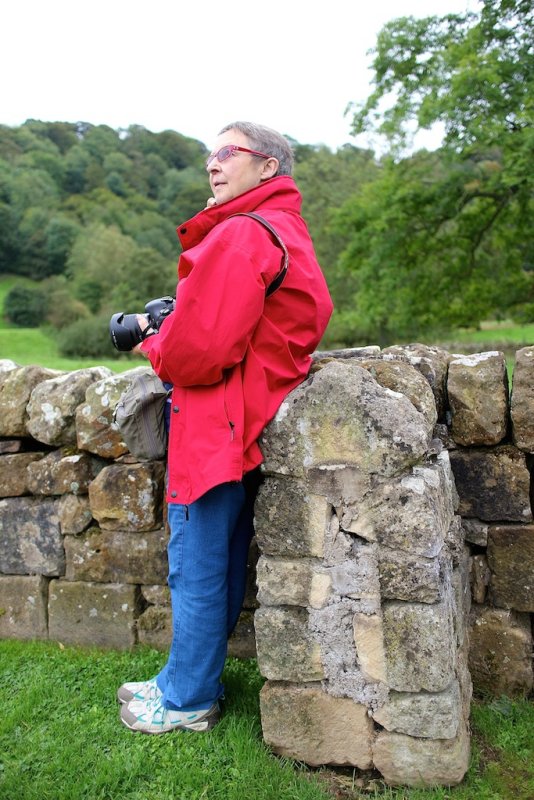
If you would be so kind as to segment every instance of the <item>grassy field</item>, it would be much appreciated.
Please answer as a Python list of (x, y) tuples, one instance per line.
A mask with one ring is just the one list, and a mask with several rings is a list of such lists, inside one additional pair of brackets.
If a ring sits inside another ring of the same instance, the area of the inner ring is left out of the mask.
[(141, 357), (122, 357), (118, 359), (73, 359), (60, 356), (55, 339), (40, 328), (21, 328), (4, 326), (0, 328), (0, 359), (9, 359), (21, 366), (36, 365), (58, 370), (71, 371), (93, 366), (106, 366), (114, 372), (121, 372), (142, 365), (145, 360)]
[(95, 366), (105, 366), (115, 372), (121, 372), (139, 366), (144, 360), (140, 357), (129, 357), (125, 356), (118, 359), (78, 359), (64, 358), (59, 354), (57, 344), (52, 334), (43, 328), (20, 328), (8, 323), (3, 316), (4, 303), (6, 295), (15, 284), (34, 286), (35, 282), (20, 277), (8, 276), (0, 279), (0, 359), (10, 359), (21, 366), (36, 365), (59, 370), (70, 371)]
[(0, 641), (0, 799), (5, 800), (229, 800), (356, 800), (363, 798), (405, 800), (531, 800), (534, 795), (534, 706), (527, 701), (510, 701), (505, 698), (472, 707), (473, 749), (470, 769), (462, 785), (449, 789), (395, 789), (385, 786), (377, 773), (360, 773), (351, 769), (313, 769), (273, 755), (262, 740), (258, 696), (262, 683), (255, 661), (228, 660), (224, 676), (226, 695), (221, 722), (208, 734), (177, 733), (160, 736), (135, 735), (119, 723), (115, 691), (122, 681), (149, 677), (162, 667), (164, 655), (143, 647), (130, 652), (109, 652), (68, 647), (49, 642), (26, 642)]

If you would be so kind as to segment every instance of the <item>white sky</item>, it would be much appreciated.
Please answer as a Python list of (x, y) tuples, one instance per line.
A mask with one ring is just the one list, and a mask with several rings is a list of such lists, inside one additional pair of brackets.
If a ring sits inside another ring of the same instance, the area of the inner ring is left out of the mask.
[[(322, 0), (264, 0), (256, 3), (239, 0), (186, 0), (87, 0), (21, 0), (3, 3), (0, 15), (0, 124), (15, 126), (30, 118), (52, 121), (85, 121), (118, 129), (136, 123), (156, 132), (169, 128), (200, 140), (210, 147), (220, 127), (238, 118), (262, 123), (288, 134), (303, 144), (325, 144), (334, 149), (347, 142), (367, 144), (349, 137), (350, 118), (343, 115), (349, 101), (363, 101), (370, 92), (369, 49), (374, 46), (379, 29), (390, 19), (400, 16), (424, 16), (477, 9), (478, 0)], [(432, 147), (434, 141), (421, 139), (418, 143)]]

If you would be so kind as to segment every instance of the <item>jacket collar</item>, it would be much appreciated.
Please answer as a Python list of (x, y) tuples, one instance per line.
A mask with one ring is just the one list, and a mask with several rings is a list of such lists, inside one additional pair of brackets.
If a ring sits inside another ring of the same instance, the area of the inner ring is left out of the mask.
[(253, 211), (258, 208), (290, 211), (294, 213), (300, 213), (301, 207), (301, 195), (293, 179), (288, 176), (279, 176), (265, 182), (223, 204), (204, 209), (189, 220), (176, 228), (183, 250), (186, 250), (198, 244), (215, 226), (224, 221), (233, 214)]

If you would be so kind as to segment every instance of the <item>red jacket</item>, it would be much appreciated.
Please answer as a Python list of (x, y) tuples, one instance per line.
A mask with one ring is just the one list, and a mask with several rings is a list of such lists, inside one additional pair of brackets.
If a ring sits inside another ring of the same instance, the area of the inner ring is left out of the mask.
[[(202, 211), (177, 229), (183, 249), (178, 265), (178, 282), (175, 311), (161, 325), (159, 333), (146, 339), (142, 346), (158, 376), (173, 384), (168, 462), (167, 501), (188, 504), (218, 484), (240, 479), (263, 461), (257, 439), (284, 399), (308, 374), (311, 358), (327, 326), (333, 305), (305, 223), (300, 215), (301, 196), (292, 178), (280, 175), (223, 204)], [(266, 299), (266, 289), (280, 270), (283, 252), (260, 222), (244, 216), (229, 218), (233, 213), (255, 211), (271, 223), (289, 250), (289, 268), (281, 287)]]

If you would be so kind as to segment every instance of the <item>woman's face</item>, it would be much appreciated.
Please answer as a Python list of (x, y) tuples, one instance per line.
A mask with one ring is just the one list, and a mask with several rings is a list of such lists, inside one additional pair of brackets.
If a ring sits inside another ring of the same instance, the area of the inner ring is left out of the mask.
[[(274, 158), (264, 158), (240, 151), (235, 151), (227, 158), (220, 163), (216, 157), (211, 160), (207, 167), (210, 186), (217, 205), (226, 202), (249, 190), (275, 174), (278, 167), (278, 161)], [(232, 144), (251, 149), (251, 146), (246, 136), (237, 130), (232, 129), (217, 136), (212, 152), (216, 153), (225, 145)]]

